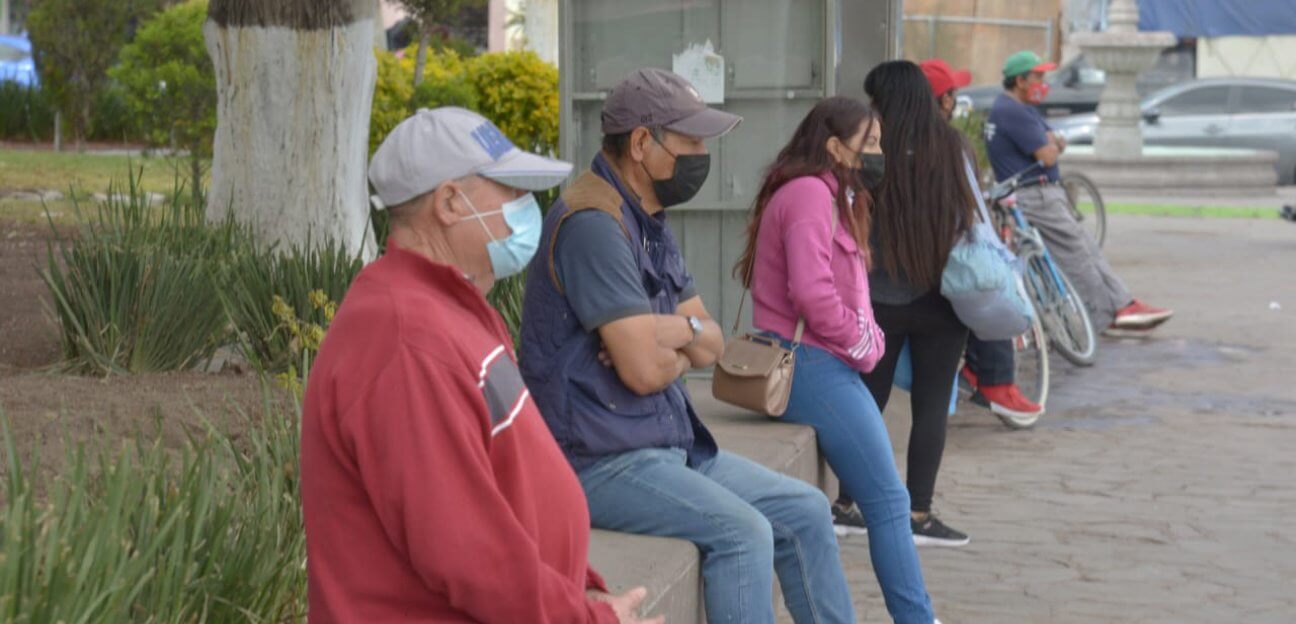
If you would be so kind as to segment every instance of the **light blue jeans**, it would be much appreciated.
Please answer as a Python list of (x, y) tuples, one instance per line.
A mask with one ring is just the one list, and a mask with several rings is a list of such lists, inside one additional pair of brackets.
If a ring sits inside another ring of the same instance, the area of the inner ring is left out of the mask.
[(931, 624), (934, 619), (911, 530), (909, 494), (898, 473), (887, 429), (874, 400), (858, 373), (829, 352), (803, 343), (797, 349), (791, 397), (783, 420), (812, 426), (816, 431), (819, 447), (847, 493), (857, 502), (867, 525), (871, 560), (891, 617), (899, 624)]
[(710, 624), (773, 624), (773, 572), (777, 570), (786, 605), (796, 623), (855, 623), (855, 616), (843, 573), (828, 500), (821, 491), (805, 483), (774, 472), (740, 456), (723, 452), (694, 469), (687, 466), (685, 453), (678, 449), (643, 449), (608, 457), (578, 473), (590, 507), (594, 527), (631, 533), (680, 538), (694, 542), (701, 551), (706, 613)]

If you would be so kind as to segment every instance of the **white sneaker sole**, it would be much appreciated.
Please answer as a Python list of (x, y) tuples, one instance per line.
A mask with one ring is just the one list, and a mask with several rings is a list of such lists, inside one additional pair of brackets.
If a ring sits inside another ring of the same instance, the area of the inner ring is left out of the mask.
[(916, 546), (954, 547), (959, 547), (964, 546), (970, 543), (970, 538), (965, 538), (961, 540), (955, 540), (935, 538), (914, 534), (914, 542)]
[(1117, 319), (1113, 323), (1113, 327), (1117, 329), (1145, 330), (1154, 328), (1167, 321), (1173, 316), (1173, 312), (1168, 311), (1159, 313), (1136, 314), (1126, 315)]
[(833, 524), (833, 528), (834, 534), (839, 537), (845, 537), (855, 535), (867, 535), (868, 532), (866, 528), (861, 528), (850, 526)]
[(1016, 411), (993, 402), (989, 402), (992, 413), (1012, 419), (1020, 421), (1037, 419), (1044, 414), (1044, 410), (1033, 412)]

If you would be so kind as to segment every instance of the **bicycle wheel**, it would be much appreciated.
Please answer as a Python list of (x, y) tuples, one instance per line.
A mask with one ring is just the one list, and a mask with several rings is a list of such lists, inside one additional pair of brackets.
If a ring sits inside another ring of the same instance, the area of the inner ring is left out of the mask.
[(1025, 284), (1052, 346), (1069, 361), (1081, 367), (1093, 364), (1097, 346), (1096, 335), (1084, 304), (1065, 274), (1044, 254), (1033, 254), (1026, 259)]
[(1106, 221), (1105, 204), (1095, 184), (1087, 176), (1077, 173), (1061, 175), (1060, 181), (1067, 195), (1072, 215), (1081, 226), (1093, 239), (1099, 247), (1104, 245), (1106, 233)]
[[(1024, 396), (1035, 403), (1045, 407), (1049, 390), (1049, 353), (1046, 335), (1037, 312), (1027, 332), (1013, 339), (1014, 357), (1014, 381)], [(1038, 420), (1042, 414), (1026, 416), (1010, 416), (997, 413), (994, 414), (1007, 426), (1014, 429), (1023, 429), (1032, 427)]]

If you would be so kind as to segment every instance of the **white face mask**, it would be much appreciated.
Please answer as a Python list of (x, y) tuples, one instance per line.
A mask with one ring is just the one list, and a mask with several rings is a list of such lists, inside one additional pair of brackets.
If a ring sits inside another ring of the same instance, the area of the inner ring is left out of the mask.
[[(534, 256), (538, 248), (543, 220), (538, 202), (531, 192), (503, 204), (499, 210), (483, 213), (479, 212), (465, 194), (461, 191), (459, 192), (474, 214), (460, 220), (477, 219), (491, 240), (486, 246), (491, 261), (493, 273), (496, 279), (502, 279), (522, 272)], [(485, 217), (503, 213), (505, 222), (513, 232), (503, 240), (496, 239), (485, 222)]]

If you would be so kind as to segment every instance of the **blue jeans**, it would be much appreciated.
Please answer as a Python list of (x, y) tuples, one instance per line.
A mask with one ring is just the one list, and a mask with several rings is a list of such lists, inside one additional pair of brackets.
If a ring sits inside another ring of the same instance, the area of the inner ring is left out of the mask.
[(811, 425), (816, 431), (819, 447), (841, 482), (843, 490), (858, 504), (867, 525), (871, 560), (891, 617), (898, 623), (930, 624), (934, 620), (911, 531), (909, 494), (897, 471), (889, 436), (880, 412), (858, 373), (827, 351), (803, 343), (798, 347), (790, 401), (782, 420)]
[(592, 524), (599, 528), (638, 534), (683, 538), (696, 544), (701, 551), (706, 613), (709, 623), (773, 624), (773, 570), (777, 570), (786, 605), (796, 623), (855, 623), (855, 616), (842, 569), (827, 496), (812, 486), (774, 472), (740, 456), (723, 452), (694, 469), (687, 467), (683, 450), (654, 448), (633, 451), (606, 458), (578, 473), (590, 506)]

